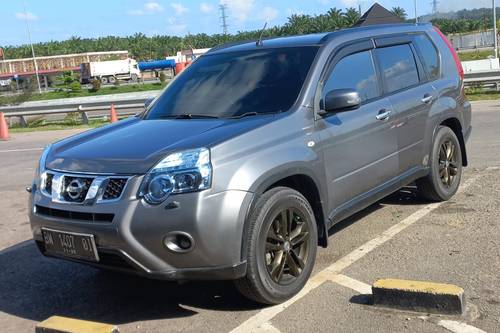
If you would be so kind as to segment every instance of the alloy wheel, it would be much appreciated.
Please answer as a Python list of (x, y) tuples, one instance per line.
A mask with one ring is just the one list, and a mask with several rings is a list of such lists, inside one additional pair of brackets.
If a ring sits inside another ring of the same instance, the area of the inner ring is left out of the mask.
[(296, 209), (292, 208), (288, 208), (278, 213), (273, 219), (268, 231), (266, 240), (265, 257), (265, 261), (268, 272), (274, 282), (281, 285), (286, 285), (292, 282), (300, 276), (305, 268), (310, 244), (310, 233), (306, 222), (303, 215)]
[(452, 186), (458, 174), (458, 169), (459, 167), (457, 159), (457, 148), (454, 142), (450, 140), (446, 140), (441, 144), (439, 152), (439, 159), (438, 157), (439, 165), (439, 176), (441, 181), (443, 185), (449, 188)]

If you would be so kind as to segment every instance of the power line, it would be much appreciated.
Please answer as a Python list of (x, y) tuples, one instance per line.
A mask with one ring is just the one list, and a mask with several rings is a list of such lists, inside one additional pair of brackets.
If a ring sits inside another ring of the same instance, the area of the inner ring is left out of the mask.
[(228, 34), (227, 13), (226, 15), (227, 5), (225, 4), (220, 4), (219, 8), (221, 13), (221, 17), (220, 18), (222, 23), (221, 26), (223, 29), (223, 34), (226, 35)]

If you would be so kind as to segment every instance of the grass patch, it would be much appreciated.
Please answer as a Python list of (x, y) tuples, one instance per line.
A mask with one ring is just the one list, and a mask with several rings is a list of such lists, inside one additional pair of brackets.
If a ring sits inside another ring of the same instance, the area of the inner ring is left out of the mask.
[(500, 98), (500, 92), (494, 91), (483, 91), (479, 89), (476, 90), (471, 92), (467, 92), (467, 97), (469, 101), (492, 100), (499, 100)]
[(21, 133), (37, 131), (67, 130), (70, 129), (88, 129), (100, 127), (109, 124), (108, 120), (99, 119), (95, 119), (89, 120), (89, 124), (87, 125), (70, 118), (73, 116), (67, 116), (64, 120), (57, 122), (48, 122), (44, 120), (40, 120), (34, 121), (29, 123), (27, 127), (21, 127), (20, 125), (16, 125), (9, 128), (9, 133)]
[(491, 56), (495, 56), (493, 50), (481, 50), (483, 51), (475, 50), (477, 51), (457, 53), (461, 61), (468, 61), (486, 59)]
[[(157, 83), (149, 83), (147, 84), (140, 84), (106, 87), (102, 88), (97, 91), (93, 91), (90, 89), (84, 89), (80, 91), (69, 91), (61, 90), (38, 94), (33, 94), (27, 101), (39, 101), (77, 97), (82, 97), (95, 96), (124, 93), (146, 91), (152, 91), (164, 89), (165, 84)], [(0, 105), (7, 105), (15, 103), (15, 97), (11, 96), (0, 96)]]

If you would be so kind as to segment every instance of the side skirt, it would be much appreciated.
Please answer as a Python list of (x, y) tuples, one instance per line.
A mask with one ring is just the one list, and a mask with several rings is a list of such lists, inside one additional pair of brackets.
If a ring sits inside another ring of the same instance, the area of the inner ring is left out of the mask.
[(429, 171), (429, 169), (425, 167), (415, 167), (402, 174), (354, 198), (335, 209), (330, 214), (327, 222), (329, 228), (346, 218), (364, 209), (372, 204), (397, 191), (404, 186), (405, 186), (418, 179), (427, 175)]

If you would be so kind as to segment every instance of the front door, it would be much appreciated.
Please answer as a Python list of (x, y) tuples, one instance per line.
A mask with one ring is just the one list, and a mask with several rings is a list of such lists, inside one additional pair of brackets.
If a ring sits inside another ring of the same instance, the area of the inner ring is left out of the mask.
[(343, 211), (359, 201), (372, 190), (396, 176), (398, 169), (398, 163), (397, 129), (395, 125), (397, 116), (387, 98), (381, 97), (382, 91), (375, 68), (371, 49), (344, 55), (339, 59), (334, 59), (332, 68), (322, 84), (322, 99), (330, 91), (337, 89), (356, 89), (362, 100), (362, 104), (359, 109), (331, 114), (319, 118), (316, 123), (316, 127), (320, 134), (319, 148), (323, 153), (329, 193), (329, 209), (334, 213)]

